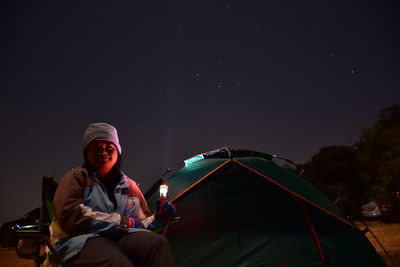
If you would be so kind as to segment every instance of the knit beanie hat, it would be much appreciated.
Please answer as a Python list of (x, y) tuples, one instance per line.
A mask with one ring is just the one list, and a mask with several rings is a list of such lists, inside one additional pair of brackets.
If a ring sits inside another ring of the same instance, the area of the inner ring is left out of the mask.
[(92, 141), (97, 140), (103, 140), (111, 142), (115, 145), (120, 155), (121, 155), (121, 147), (119, 143), (119, 140), (116, 128), (109, 124), (105, 123), (93, 123), (89, 125), (88, 126), (84, 134), (83, 145), (83, 151), (85, 154), (85, 151), (88, 146)]

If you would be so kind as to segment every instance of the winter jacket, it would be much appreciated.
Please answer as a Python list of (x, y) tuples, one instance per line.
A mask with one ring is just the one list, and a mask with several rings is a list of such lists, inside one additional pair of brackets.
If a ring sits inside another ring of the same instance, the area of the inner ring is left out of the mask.
[(55, 244), (55, 248), (61, 259), (65, 261), (73, 257), (79, 253), (85, 244), (87, 239), (100, 236), (112, 239), (117, 240), (127, 233), (135, 231), (148, 231), (144, 229), (132, 228), (128, 228), (129, 222), (128, 217), (132, 217), (141, 221), (147, 228), (154, 220), (154, 219), (141, 192), (136, 183), (121, 172), (121, 179), (115, 189), (115, 198), (117, 203), (117, 207), (110, 201), (105, 188), (98, 179), (99, 177), (97, 173), (90, 175), (86, 168), (77, 168), (69, 171), (61, 180), (57, 190), (53, 201), (55, 220), (50, 227), (51, 235), (51, 239)]

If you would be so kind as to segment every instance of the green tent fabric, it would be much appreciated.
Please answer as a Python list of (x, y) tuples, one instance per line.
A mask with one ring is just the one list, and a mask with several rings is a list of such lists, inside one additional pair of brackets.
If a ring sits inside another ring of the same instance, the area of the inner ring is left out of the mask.
[(168, 184), (169, 190), (167, 198), (174, 204), (183, 220), (169, 228), (166, 234), (172, 249), (176, 266), (342, 266), (386, 266), (383, 262), (365, 236), (340, 209), (325, 196), (302, 178), (291, 171), (274, 163), (271, 155), (258, 152), (228, 148), (217, 150), (197, 155), (181, 163), (152, 186), (145, 195), (151, 208), (159, 197), (158, 186), (162, 183)]

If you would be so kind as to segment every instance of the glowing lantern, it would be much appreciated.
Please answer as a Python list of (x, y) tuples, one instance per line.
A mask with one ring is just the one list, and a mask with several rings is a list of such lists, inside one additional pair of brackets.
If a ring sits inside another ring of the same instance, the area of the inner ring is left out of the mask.
[(159, 189), (160, 193), (160, 198), (162, 202), (165, 201), (167, 194), (168, 190), (168, 186), (165, 184), (161, 184)]
[(168, 190), (168, 186), (165, 184), (161, 184), (159, 188), (160, 194), (160, 199), (161, 203), (160, 204), (160, 208), (159, 213), (161, 213), (161, 208), (163, 204), (166, 199), (167, 194)]

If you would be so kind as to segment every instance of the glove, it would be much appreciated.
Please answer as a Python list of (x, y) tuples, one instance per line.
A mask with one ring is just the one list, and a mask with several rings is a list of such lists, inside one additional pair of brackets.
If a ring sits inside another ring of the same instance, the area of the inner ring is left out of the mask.
[(156, 220), (152, 220), (154, 221), (147, 227), (147, 230), (154, 231), (158, 232), (162, 230), (164, 226), (165, 225), (160, 222)]
[(132, 228), (140, 228), (144, 229), (145, 228), (143, 224), (140, 220), (135, 219), (131, 217), (129, 217), (129, 226), (127, 227)]
[(161, 208), (161, 201), (157, 199), (156, 204), (155, 219), (160, 222), (163, 223), (165, 223), (176, 217), (177, 213), (175, 208), (172, 204), (167, 201), (165, 201)]

